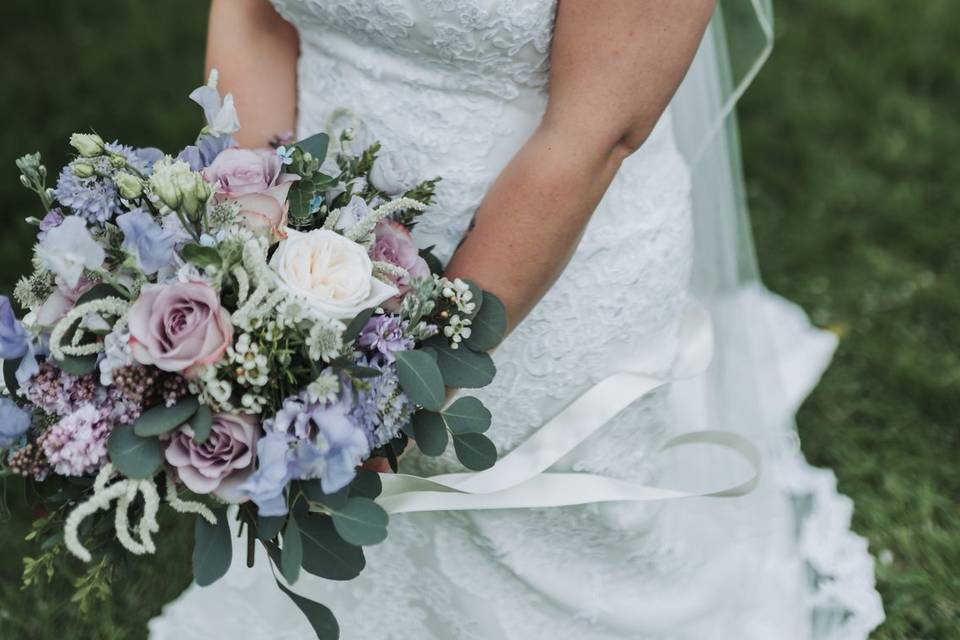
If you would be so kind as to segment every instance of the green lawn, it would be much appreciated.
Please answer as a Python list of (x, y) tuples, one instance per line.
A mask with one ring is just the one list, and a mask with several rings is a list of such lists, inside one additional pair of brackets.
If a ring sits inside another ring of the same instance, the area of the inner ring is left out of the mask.
[[(747, 179), (760, 258), (768, 285), (809, 308), (817, 323), (834, 328), (844, 337), (835, 364), (799, 416), (801, 435), (810, 461), (837, 469), (841, 489), (856, 500), (855, 529), (870, 538), (872, 551), (890, 560), (877, 566), (889, 621), (874, 635), (883, 640), (960, 638), (960, 476), (955, 469), (960, 449), (960, 255), (953, 247), (960, 238), (960, 164), (953, 160), (960, 143), (960, 78), (958, 74), (960, 6), (953, 0), (898, 3), (873, 0), (810, 0), (778, 3), (778, 44), (772, 59), (742, 104), (741, 117)], [(7, 0), (0, 12), (2, 157), (9, 163), (0, 176), (0, 198), (11, 224), (0, 240), (0, 290), (8, 291), (28, 262), (32, 233), (19, 220), (38, 211), (31, 195), (19, 187), (12, 160), (21, 153), (39, 148), (53, 167), (63, 162), (68, 133), (87, 126), (130, 143), (178, 148), (195, 133), (197, 111), (183, 98), (200, 78), (205, 4), (195, 0), (82, 2)], [(164, 523), (169, 533), (157, 558), (133, 561), (114, 599), (84, 619), (71, 608), (69, 584), (20, 591), (20, 558), (30, 547), (22, 539), (30, 519), (14, 482), (6, 488), (14, 513), (0, 529), (0, 638), (83, 640), (144, 637), (144, 622), (189, 582), (189, 526)]]

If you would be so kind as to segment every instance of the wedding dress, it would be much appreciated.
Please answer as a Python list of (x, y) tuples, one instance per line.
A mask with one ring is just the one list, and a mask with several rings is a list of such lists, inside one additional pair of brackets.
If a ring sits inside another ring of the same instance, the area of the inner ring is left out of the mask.
[[(415, 640), (796, 639), (864, 638), (884, 618), (865, 541), (848, 531), (852, 503), (836, 493), (833, 473), (808, 467), (797, 449), (791, 416), (830, 359), (834, 338), (811, 328), (802, 311), (765, 291), (754, 278), (721, 275), (731, 261), (742, 272), (750, 254), (749, 240), (734, 239), (718, 254), (719, 236), (742, 233), (734, 216), (717, 217), (719, 208), (737, 209), (738, 167), (725, 159), (737, 142), (728, 124), (699, 136), (690, 131), (712, 127), (703, 95), (717, 101), (721, 59), (701, 52), (682, 89), (640, 150), (623, 163), (561, 278), (495, 354), (498, 378), (478, 394), (495, 416), (490, 435), (503, 453), (514, 448), (567, 404), (609, 373), (616, 355), (636, 351), (645, 371), (667, 375), (682, 345), (679, 323), (692, 297), (699, 297), (713, 315), (717, 357), (707, 374), (654, 391), (630, 406), (551, 469), (598, 473), (639, 483), (706, 488), (743, 475), (729, 455), (703, 446), (659, 454), (658, 448), (675, 433), (711, 428), (730, 429), (748, 437), (764, 452), (764, 471), (757, 490), (742, 498), (680, 500), (663, 504), (613, 503), (553, 508), (399, 514), (391, 518), (389, 540), (368, 550), (366, 571), (345, 584), (302, 576), (294, 590), (332, 608), (341, 625), (341, 637)], [(442, 176), (435, 204), (415, 230), (418, 241), (448, 260), (494, 178), (537, 125), (544, 109), (555, 0), (273, 0), (276, 7), (300, 32), (298, 135), (335, 130), (356, 117), (356, 146), (376, 140), (419, 178)], [(209, 588), (192, 587), (149, 625), (153, 640), (310, 639), (313, 635), (304, 617), (276, 587), (263, 554), (249, 571), (238, 543), (232, 570)], [(403, 460), (404, 471), (421, 475), (461, 470), (453, 455), (430, 459), (412, 452)], [(702, 47), (724, 51), (717, 23), (712, 24)]]

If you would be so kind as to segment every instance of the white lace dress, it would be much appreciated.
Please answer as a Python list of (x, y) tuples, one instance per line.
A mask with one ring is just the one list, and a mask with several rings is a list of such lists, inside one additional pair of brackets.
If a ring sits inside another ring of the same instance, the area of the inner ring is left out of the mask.
[[(747, 498), (723, 501), (694, 500), (653, 508), (636, 505), (596, 505), (550, 509), (395, 515), (388, 541), (368, 550), (366, 571), (346, 584), (302, 577), (295, 590), (330, 606), (340, 622), (343, 638), (392, 640), (739, 639), (864, 638), (882, 615), (864, 542), (848, 533), (850, 503), (836, 495), (829, 472), (812, 472), (790, 449), (772, 452), (762, 486)], [(379, 140), (420, 178), (442, 176), (436, 202), (416, 230), (417, 240), (448, 260), (492, 180), (535, 128), (544, 109), (555, 0), (273, 0), (277, 8), (301, 33), (298, 134), (302, 137), (343, 123), (342, 108), (362, 118), (358, 143)], [(641, 150), (627, 160), (601, 203), (564, 275), (494, 355), (499, 372), (494, 384), (478, 394), (495, 416), (490, 435), (503, 453), (515, 447), (577, 395), (608, 374), (609, 355), (641, 341), (658, 345), (645, 368), (667, 370), (677, 350), (678, 322), (686, 301), (693, 257), (690, 172), (674, 141), (669, 108)], [(275, 586), (262, 554), (254, 570), (246, 570), (239, 546), (232, 571), (206, 590), (192, 587), (149, 625), (153, 640), (309, 639), (313, 634), (301, 614)], [(556, 468), (597, 472), (642, 482), (682, 480), (688, 475), (681, 460), (654, 455), (661, 443), (683, 427), (683, 410), (662, 390), (635, 403), (566, 458)], [(431, 459), (412, 454), (404, 458), (405, 471), (421, 474), (460, 469), (453, 456)], [(788, 344), (813, 336), (803, 316), (780, 303), (773, 311), (795, 325)], [(823, 364), (818, 357), (799, 377), (808, 385)], [(808, 496), (805, 508), (815, 517), (795, 518), (797, 496)]]

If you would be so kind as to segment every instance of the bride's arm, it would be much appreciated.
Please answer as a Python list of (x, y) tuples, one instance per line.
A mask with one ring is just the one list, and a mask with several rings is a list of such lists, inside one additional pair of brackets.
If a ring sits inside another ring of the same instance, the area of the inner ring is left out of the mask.
[(298, 34), (294, 28), (277, 14), (268, 0), (212, 0), (209, 18), (206, 69), (217, 68), (220, 74), (221, 93), (233, 93), (241, 119), (242, 127), (236, 137), (242, 147), (264, 147), (274, 136), (294, 129), (296, 114), (296, 64), (299, 48)]
[(500, 175), (476, 212), (475, 225), (449, 263), (446, 275), (472, 278), (483, 288), (497, 293), (505, 304), (511, 328), (522, 320), (559, 276), (571, 256), (591, 216), (623, 160), (642, 145), (663, 112), (689, 66), (713, 10), (714, 0), (604, 0), (600, 2), (560, 0), (552, 45), (549, 106), (540, 126)]

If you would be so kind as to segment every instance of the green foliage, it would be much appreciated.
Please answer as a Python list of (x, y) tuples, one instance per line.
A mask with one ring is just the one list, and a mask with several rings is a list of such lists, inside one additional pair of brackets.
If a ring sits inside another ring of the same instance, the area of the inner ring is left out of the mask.
[(187, 396), (177, 401), (173, 406), (168, 406), (161, 404), (146, 411), (132, 424), (134, 433), (142, 438), (164, 435), (188, 422), (197, 411), (200, 405), (196, 396)]
[(318, 640), (337, 640), (339, 636), (339, 626), (333, 614), (328, 608), (321, 604), (298, 595), (286, 587), (278, 580), (277, 585), (297, 606), (306, 617), (317, 635)]
[(364, 497), (351, 498), (342, 508), (332, 510), (331, 515), (336, 532), (348, 543), (359, 546), (378, 544), (386, 538), (387, 532), (388, 515), (385, 510), (372, 500)]
[(483, 295), (483, 303), (472, 318), (471, 335), (466, 341), (466, 345), (472, 350), (480, 352), (491, 351), (499, 345), (506, 333), (507, 325), (507, 320), (505, 307), (498, 297), (487, 290)]
[(399, 382), (404, 392), (413, 402), (429, 410), (439, 410), (443, 402), (445, 393), (444, 380), (436, 361), (427, 353), (421, 350), (401, 352), (397, 354), (397, 370)]
[(437, 364), (442, 373), (443, 381), (446, 385), (455, 388), (480, 388), (488, 385), (493, 381), (496, 371), (495, 366), (489, 354), (475, 352), (465, 347), (454, 349), (450, 348), (447, 340), (440, 335), (427, 341), (429, 348), (425, 350), (436, 354)]
[(313, 575), (332, 580), (350, 580), (358, 576), (365, 566), (365, 560), (362, 549), (345, 541), (337, 532), (330, 517), (326, 515), (310, 514), (300, 520), (300, 532), (303, 544), (303, 559), (302, 568)]
[(107, 442), (110, 460), (119, 471), (130, 478), (141, 479), (150, 477), (158, 471), (163, 461), (163, 454), (159, 440), (154, 437), (142, 437), (136, 434), (134, 427), (128, 426), (114, 428)]
[(196, 516), (195, 533), (195, 540), (193, 554), (193, 573), (195, 582), (200, 586), (209, 586), (221, 578), (229, 570), (232, 560), (232, 540), (227, 519), (227, 512), (225, 508), (213, 510), (217, 518), (217, 524), (211, 524), (200, 516)]

